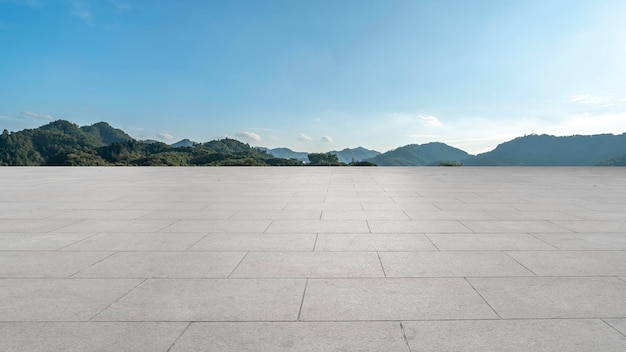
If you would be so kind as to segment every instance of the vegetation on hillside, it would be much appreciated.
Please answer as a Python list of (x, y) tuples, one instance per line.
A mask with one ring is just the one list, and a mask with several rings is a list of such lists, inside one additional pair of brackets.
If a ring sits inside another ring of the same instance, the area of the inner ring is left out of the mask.
[(469, 154), (459, 149), (450, 146), (443, 143), (434, 142), (420, 145), (413, 144), (400, 147), (366, 160), (382, 166), (418, 166), (437, 165), (441, 162), (457, 163), (469, 157)]
[(9, 133), (6, 129), (0, 136), (0, 165), (30, 166), (41, 165), (64, 165), (87, 166), (122, 165), (149, 166), (179, 166), (210, 165), (255, 166), (274, 165), (279, 166), (300, 165), (301, 163), (295, 160), (276, 158), (233, 139), (225, 139), (212, 141), (187, 147), (175, 147), (159, 142), (145, 142), (135, 140), (120, 130), (115, 129), (104, 122), (80, 128), (71, 122), (59, 120), (38, 128)]
[[(626, 154), (626, 134), (618, 135), (609, 134), (591, 135), (580, 135), (561, 137), (543, 134), (543, 135), (532, 134), (523, 137), (519, 137), (499, 145), (492, 151), (478, 155), (463, 161), (464, 165), (522, 166), (592, 166)], [(619, 161), (615, 160), (613, 166)]]

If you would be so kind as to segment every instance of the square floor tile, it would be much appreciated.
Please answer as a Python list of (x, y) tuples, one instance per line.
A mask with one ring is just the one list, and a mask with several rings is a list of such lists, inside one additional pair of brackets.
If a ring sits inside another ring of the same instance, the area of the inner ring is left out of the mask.
[(521, 318), (591, 318), (622, 317), (626, 316), (626, 282), (610, 277), (519, 277), (515, 278), (472, 278), (468, 279), (473, 286), (497, 313), (504, 319)]
[(488, 319), (498, 317), (464, 279), (445, 278), (388, 279), (309, 279), (302, 309), (301, 320), (310, 321), (371, 320), (420, 320), (443, 319)]
[(297, 319), (305, 283), (304, 279), (150, 279), (98, 315), (94, 320), (101, 321), (293, 321)]
[(120, 252), (94, 265), (79, 272), (75, 277), (110, 278), (227, 278), (244, 257), (246, 253), (238, 252)]
[(409, 345), (413, 351), (446, 352), (450, 351), (467, 352), (479, 351), (484, 352), (510, 352), (525, 351), (542, 352), (565, 351), (591, 352), (600, 351), (614, 352), (623, 351), (626, 347), (626, 339), (614, 331), (600, 320), (551, 320), (490, 320), (403, 322)]
[(139, 284), (142, 280), (118, 279), (0, 279), (0, 321), (87, 321), (99, 312)]
[(373, 252), (256, 252), (248, 254), (231, 276), (237, 278), (307, 278), (344, 277), (380, 277), (384, 276), (377, 253)]
[(4, 352), (32, 351), (45, 352), (99, 352), (103, 351), (136, 352), (143, 352), (166, 351), (173, 344), (183, 331), (188, 323), (148, 322), (135, 323), (131, 322), (114, 323), (102, 322), (56, 322), (52, 323), (38, 322), (27, 322), (23, 323), (0, 323), (0, 349)]
[(268, 351), (311, 352), (342, 351), (376, 352), (380, 351), (397, 352), (407, 352), (407, 348), (399, 322), (327, 322), (323, 323), (311, 322), (259, 322), (249, 323), (242, 323), (192, 323), (172, 349), (172, 352), (194, 351), (219, 352), (234, 351), (264, 352)]
[(380, 252), (380, 258), (387, 277), (469, 277), (508, 276), (533, 276), (533, 274), (502, 252), (490, 251), (459, 251), (455, 252)]

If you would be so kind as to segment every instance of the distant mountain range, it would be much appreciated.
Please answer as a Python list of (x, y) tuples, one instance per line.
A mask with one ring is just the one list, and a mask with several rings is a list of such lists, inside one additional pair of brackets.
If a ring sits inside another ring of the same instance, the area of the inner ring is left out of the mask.
[[(253, 148), (248, 145), (232, 139), (226, 139), (200, 143), (184, 139), (171, 145), (153, 140), (137, 141), (123, 131), (103, 122), (81, 127), (65, 120), (57, 120), (41, 127), (15, 132), (4, 130), (0, 136), (0, 165), (225, 165), (301, 165), (308, 160), (308, 153), (293, 151), (287, 148)], [(619, 135), (607, 134), (560, 137), (534, 134), (516, 138), (501, 144), (491, 151), (473, 156), (464, 151), (439, 142), (406, 145), (383, 153), (361, 147), (328, 152), (337, 156), (340, 163), (358, 165), (354, 162), (372, 163), (381, 166), (419, 166), (442, 165), (492, 166), (626, 166), (626, 133)]]
[[(371, 150), (361, 147), (355, 148), (347, 148), (340, 151), (335, 151), (335, 150), (328, 152), (337, 156), (339, 161), (347, 164), (353, 161), (365, 161), (365, 160), (376, 156), (381, 153), (375, 150)], [(257, 148), (278, 158), (293, 159), (305, 162), (308, 162), (308, 152), (297, 152), (287, 148), (277, 148), (271, 149), (263, 147), (257, 147)]]
[(626, 133), (619, 135), (608, 134), (592, 135), (579, 135), (563, 137), (559, 137), (548, 135), (538, 135), (534, 134), (516, 138), (510, 141), (498, 145), (494, 150), (463, 160), (463, 165), (480, 166), (584, 166), (601, 165), (626, 166)]
[(435, 142), (420, 145), (414, 144), (407, 145), (387, 152), (366, 160), (381, 166), (420, 166), (437, 165), (442, 162), (453, 163), (460, 163), (471, 156), (466, 152), (443, 143)]

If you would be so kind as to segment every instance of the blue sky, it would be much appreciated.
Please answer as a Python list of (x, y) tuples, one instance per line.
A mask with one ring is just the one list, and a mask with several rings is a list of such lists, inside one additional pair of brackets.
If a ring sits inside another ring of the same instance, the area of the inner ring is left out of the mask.
[(297, 0), (281, 1), (139, 0), (0, 0), (0, 129), (17, 130), (36, 127), (60, 118), (82, 125), (106, 121), (139, 139), (157, 139), (170, 143), (186, 138), (201, 142), (229, 136), (257, 146), (287, 147), (300, 151), (323, 151), (360, 146), (384, 151), (411, 143), (444, 142), (472, 153), (485, 152), (514, 137), (532, 133), (565, 134), (626, 133), (626, 0), (493, 0), (489, 1)]

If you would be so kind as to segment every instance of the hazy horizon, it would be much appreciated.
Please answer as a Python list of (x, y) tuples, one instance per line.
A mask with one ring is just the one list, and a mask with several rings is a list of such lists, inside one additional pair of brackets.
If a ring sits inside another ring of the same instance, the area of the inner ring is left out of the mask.
[(0, 128), (14, 131), (36, 127), (60, 118), (86, 126), (103, 120), (139, 139), (156, 139), (170, 144), (186, 138), (200, 142), (229, 137), (257, 146), (311, 152), (363, 147), (383, 152), (403, 145), (442, 142), (475, 155), (495, 148), (497, 144), (527, 134), (573, 135), (626, 132), (626, 23), (621, 18), (626, 11), (626, 2), (615, 0), (587, 1), (351, 1), (192, 1), (70, 0), (66, 1), (0, 0)]

